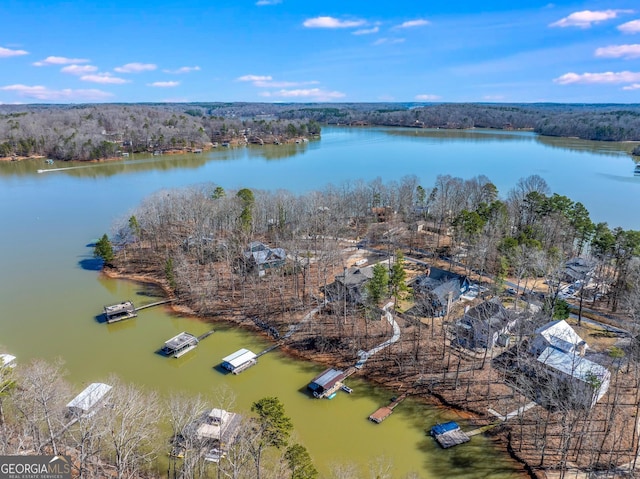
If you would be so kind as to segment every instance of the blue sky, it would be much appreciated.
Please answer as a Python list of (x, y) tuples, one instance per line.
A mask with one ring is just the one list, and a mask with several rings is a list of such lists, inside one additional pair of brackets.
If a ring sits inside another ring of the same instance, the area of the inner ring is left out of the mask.
[(569, 3), (495, 1), (475, 2), (360, 1), (240, 0), (175, 1), (107, 0), (100, 2), (44, 0), (3, 0), (0, 4), (0, 103), (58, 103), (182, 101), (349, 102), (389, 101), (486, 102), (599, 102), (640, 103), (640, 5), (637, 1), (619, 0)]

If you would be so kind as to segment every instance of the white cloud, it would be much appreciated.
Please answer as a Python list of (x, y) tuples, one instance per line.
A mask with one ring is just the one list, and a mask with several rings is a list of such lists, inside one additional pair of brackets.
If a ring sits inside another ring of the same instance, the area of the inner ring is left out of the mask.
[(378, 26), (374, 26), (374, 27), (367, 29), (361, 29), (357, 30), (352, 33), (354, 35), (362, 35), (373, 34), (379, 32), (379, 28)]
[(295, 98), (309, 99), (317, 101), (324, 101), (346, 97), (344, 93), (336, 91), (328, 91), (317, 88), (313, 88), (311, 89), (290, 89), (292, 90), (282, 89), (276, 92), (261, 92), (260, 95), (266, 97)]
[(281, 3), (281, 0), (258, 0), (256, 3), (257, 6), (262, 6), (275, 5)]
[(389, 45), (402, 43), (406, 40), (403, 38), (381, 38), (377, 40), (372, 44), (375, 46), (386, 44), (390, 44)]
[(71, 89), (53, 90), (43, 86), (30, 86), (19, 84), (0, 87), (0, 90), (16, 92), (19, 96), (46, 101), (66, 101), (83, 100), (81, 101), (103, 100), (112, 97), (112, 93), (102, 91), (95, 89), (83, 89), (75, 90)]
[(189, 66), (185, 66), (179, 68), (175, 70), (172, 70), (166, 69), (162, 71), (166, 73), (177, 74), (184, 74), (189, 73), (195, 71), (199, 71), (202, 69), (198, 66), (188, 67)]
[(625, 13), (633, 13), (629, 10), (616, 10), (608, 9), (610, 10), (598, 11), (594, 11), (586, 10), (572, 13), (568, 16), (561, 19), (549, 25), (551, 27), (570, 27), (589, 28), (593, 24), (612, 19), (617, 18), (618, 14)]
[(106, 84), (120, 84), (129, 83), (129, 81), (118, 77), (114, 77), (111, 73), (99, 73), (95, 74), (84, 75), (80, 77), (80, 80), (97, 83)]
[(303, 22), (303, 26), (310, 28), (328, 28), (332, 29), (341, 28), (353, 28), (363, 26), (366, 22), (363, 20), (340, 20), (336, 18), (328, 16), (321, 16), (309, 19), (308, 19)]
[(635, 84), (625, 86), (621, 89), (626, 90), (636, 90), (640, 89), (640, 83), (633, 83)]
[(441, 97), (437, 95), (431, 94), (419, 94), (415, 96), (415, 100), (422, 101), (436, 101), (440, 99), (441, 99)]
[(85, 59), (71, 58), (56, 56), (49, 56), (43, 60), (33, 63), (34, 66), (39, 66), (62, 65), (79, 64), (83, 63), (87, 63), (91, 60)]
[(181, 84), (180, 83), (179, 81), (157, 81), (159, 82), (155, 82), (147, 84), (147, 86), (156, 87), (175, 87)]
[(640, 57), (640, 44), (626, 44), (624, 45), (613, 45), (596, 49), (595, 54), (596, 57), (619, 58), (636, 58)]
[(635, 33), (640, 33), (640, 20), (634, 20), (625, 23), (617, 27), (621, 32), (626, 33), (632, 34)]
[(25, 55), (29, 54), (30, 53), (24, 50), (17, 50), (1, 47), (0, 48), (0, 58), (5, 58), (9, 57)]
[(129, 63), (119, 67), (114, 68), (114, 71), (121, 73), (139, 73), (145, 71), (152, 71), (156, 69), (158, 65), (152, 64), (147, 64), (135, 62), (133, 63)]
[(262, 88), (288, 88), (301, 86), (308, 85), (318, 84), (318, 81), (290, 82), (292, 81), (263, 81), (259, 80), (253, 82), (253, 85)]
[(266, 75), (256, 75), (248, 74), (250, 75), (245, 75), (237, 78), (236, 80), (239, 81), (248, 82), (267, 81), (271, 81), (273, 77)]
[(500, 102), (505, 100), (505, 96), (503, 95), (485, 95), (481, 98), (485, 101), (496, 102)]
[(416, 19), (414, 20), (406, 21), (396, 27), (397, 28), (411, 28), (429, 25), (431, 23), (427, 20), (423, 19)]
[(582, 84), (607, 84), (640, 82), (640, 72), (621, 71), (623, 72), (582, 73), (584, 74), (578, 74), (571, 72), (554, 79), (554, 82), (564, 85), (577, 83)]
[(89, 65), (78, 65), (74, 64), (70, 65), (64, 67), (60, 70), (61, 72), (75, 75), (83, 75), (97, 71), (99, 69), (95, 66)]

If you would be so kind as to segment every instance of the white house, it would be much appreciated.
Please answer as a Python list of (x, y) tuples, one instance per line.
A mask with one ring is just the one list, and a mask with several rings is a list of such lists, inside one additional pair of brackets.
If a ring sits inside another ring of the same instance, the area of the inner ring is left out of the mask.
[(559, 385), (551, 383), (550, 387), (555, 387), (557, 391), (563, 390), (569, 400), (576, 406), (593, 407), (600, 398), (607, 392), (610, 382), (610, 372), (604, 367), (585, 358), (584, 355), (588, 344), (563, 320), (551, 322), (537, 329), (528, 351), (536, 357), (536, 361), (540, 367), (539, 376), (547, 375), (547, 379), (559, 381)]
[(575, 352), (583, 355), (586, 350), (587, 346), (586, 342), (563, 320), (557, 320), (549, 323), (535, 330), (535, 335), (529, 347), (529, 351), (535, 355), (539, 355), (548, 347), (552, 347), (565, 353), (571, 353)]

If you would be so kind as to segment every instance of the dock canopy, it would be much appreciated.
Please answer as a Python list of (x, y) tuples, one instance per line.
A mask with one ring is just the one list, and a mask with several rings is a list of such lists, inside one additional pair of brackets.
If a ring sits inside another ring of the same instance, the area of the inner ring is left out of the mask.
[(187, 332), (182, 332), (165, 342), (165, 343), (162, 349), (163, 353), (167, 355), (173, 355), (174, 357), (178, 357), (190, 350), (196, 347), (199, 341), (197, 337)]
[(79, 394), (70, 402), (67, 405), (68, 410), (71, 415), (80, 416), (85, 416), (92, 413), (110, 391), (112, 386), (102, 383), (92, 383)]
[(237, 351), (232, 354), (227, 356), (222, 359), (222, 366), (226, 369), (232, 372), (242, 367), (251, 363), (255, 362), (257, 355), (251, 351), (243, 348)]
[(435, 425), (431, 429), (431, 435), (436, 436), (447, 432), (452, 431), (459, 429), (459, 425), (453, 421)]
[(335, 387), (337, 383), (345, 379), (346, 375), (344, 371), (331, 368), (326, 370), (311, 381), (308, 385), (308, 389), (314, 393), (314, 396), (318, 396)]

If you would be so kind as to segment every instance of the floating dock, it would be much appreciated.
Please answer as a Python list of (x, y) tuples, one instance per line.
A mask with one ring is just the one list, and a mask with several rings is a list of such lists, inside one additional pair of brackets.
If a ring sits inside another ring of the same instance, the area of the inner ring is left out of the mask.
[(458, 424), (453, 421), (437, 425), (432, 427), (430, 433), (442, 448), (446, 449), (470, 441), (470, 437), (465, 432), (461, 430)]
[(408, 395), (404, 394), (396, 398), (392, 398), (392, 399), (389, 405), (380, 408), (370, 415), (368, 419), (377, 424), (381, 423), (383, 421), (392, 414), (394, 408), (404, 400)]
[(127, 319), (133, 318), (137, 316), (137, 311), (132, 301), (125, 301), (114, 305), (104, 306), (104, 312), (106, 319), (106, 323), (112, 323)]

